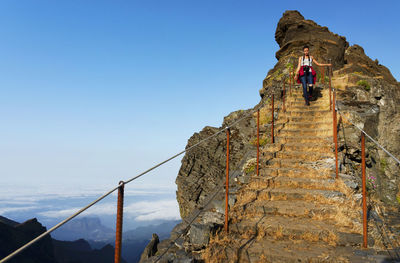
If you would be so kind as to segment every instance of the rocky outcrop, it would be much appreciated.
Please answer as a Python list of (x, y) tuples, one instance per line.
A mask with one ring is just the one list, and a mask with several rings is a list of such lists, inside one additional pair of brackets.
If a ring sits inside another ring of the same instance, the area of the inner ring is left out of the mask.
[[(94, 262), (101, 263), (112, 262), (114, 258), (114, 246), (107, 245), (100, 249), (92, 249), (88, 242), (82, 239), (74, 241), (60, 241), (53, 239), (48, 235), (28, 248), (7, 262), (16, 263), (72, 263)], [(46, 231), (46, 228), (38, 222), (36, 218), (32, 219), (20, 224), (4, 217), (0, 217), (0, 259), (1, 259)], [(124, 259), (120, 261), (126, 263)]]
[[(42, 233), (47, 230), (36, 219), (32, 219), (20, 224), (13, 226), (0, 222), (0, 259), (6, 256)], [(50, 236), (46, 236), (41, 240), (27, 249), (21, 254), (10, 260), (9, 262), (20, 262), (18, 263), (31, 262), (55, 263), (57, 262), (55, 257), (53, 244)]]
[[(290, 70), (297, 67), (297, 59), (302, 53), (302, 49), (305, 44), (310, 45), (310, 53), (320, 62), (327, 63), (330, 59), (333, 66), (332, 86), (338, 89), (338, 101), (340, 109), (345, 112), (350, 120), (366, 130), (369, 134), (396, 156), (400, 156), (400, 125), (397, 121), (400, 117), (400, 84), (393, 76), (388, 68), (380, 64), (377, 59), (373, 60), (366, 55), (363, 48), (358, 45), (350, 46), (345, 37), (330, 32), (327, 27), (320, 26), (312, 20), (307, 20), (297, 11), (286, 11), (278, 23), (275, 38), (280, 48), (275, 55), (278, 61), (274, 68), (270, 70), (263, 82), (263, 87), (260, 91), (261, 98), (271, 93), (280, 82), (289, 77)], [(398, 175), (400, 167), (386, 154), (370, 143), (368, 155), (370, 167), (368, 173), (372, 176), (378, 176), (376, 186), (376, 194), (383, 202), (394, 205), (398, 202), (397, 197), (399, 190), (400, 180)], [(339, 134), (342, 147), (347, 150), (342, 156), (360, 162), (360, 134), (358, 130), (350, 125), (347, 125), (343, 135)], [(319, 75), (322, 70), (315, 66)]]
[[(226, 158), (226, 133), (221, 133), (216, 136), (202, 143), (197, 147), (187, 152), (182, 160), (182, 165), (177, 176), (176, 183), (178, 188), (177, 193), (177, 198), (182, 219), (186, 217), (205, 200), (208, 195), (219, 185), (224, 177)], [(253, 118), (247, 118), (236, 125), (231, 130), (231, 136), (230, 157), (231, 167), (236, 167), (246, 153), (252, 148), (249, 144), (250, 140), (254, 139), (254, 131), (255, 123)], [(188, 141), (187, 148), (192, 146), (197, 143), (219, 131), (219, 128), (211, 127), (205, 127), (202, 131), (193, 135)], [(222, 127), (225, 127), (248, 113), (249, 110), (239, 110), (224, 118)]]
[[(263, 88), (259, 91), (262, 98), (272, 90), (276, 85), (284, 79), (289, 77), (289, 72), (292, 68), (296, 69), (299, 57), (301, 56), (304, 45), (310, 46), (310, 53), (318, 62), (327, 63), (330, 58), (334, 68), (341, 68), (345, 63), (345, 52), (349, 45), (345, 37), (330, 32), (328, 28), (319, 25), (311, 20), (307, 20), (297, 11), (286, 11), (278, 23), (275, 35), (275, 39), (280, 48), (276, 53), (276, 57), (278, 61), (274, 68), (269, 71), (263, 82)], [(317, 74), (321, 74), (321, 70), (316, 67)]]
[[(264, 101), (268, 94), (280, 92), (277, 87), (288, 81), (291, 71), (297, 67), (297, 62), (305, 44), (309, 45), (311, 54), (321, 63), (331, 62), (333, 66), (332, 84), (337, 90), (337, 97), (339, 110), (347, 119), (362, 128), (395, 156), (400, 156), (400, 122), (396, 121), (400, 119), (400, 85), (386, 67), (369, 58), (361, 47), (357, 45), (350, 46), (345, 37), (330, 32), (328, 28), (306, 19), (297, 11), (286, 11), (278, 22), (275, 38), (280, 48), (276, 53), (277, 63), (268, 73), (259, 94)], [(164, 262), (195, 262), (204, 258), (223, 262), (222, 258), (234, 258), (239, 254), (226, 244), (235, 243), (239, 236), (225, 239), (223, 234), (219, 235), (223, 223), (224, 205), (220, 203), (223, 197), (217, 196), (211, 205), (203, 208), (203, 204), (221, 184), (225, 171), (225, 134), (222, 133), (185, 154), (176, 182), (178, 186), (177, 196), (182, 218), (191, 219), (194, 212), (199, 212), (200, 216), (189, 226), (185, 223), (191, 220), (185, 220), (174, 229), (169, 239), (159, 242), (156, 255), (164, 255)], [(287, 173), (284, 166), (292, 163), (272, 161), (278, 157), (286, 160), (289, 155), (302, 165), (321, 164), (319, 158), (323, 147), (325, 156), (330, 150), (332, 138), (324, 138), (324, 145), (313, 149), (306, 146), (315, 141), (308, 135), (320, 129), (320, 137), (331, 133), (331, 114), (329, 110), (329, 93), (323, 85), (319, 85), (322, 90), (318, 100), (310, 111), (314, 117), (322, 116), (315, 113), (322, 102), (327, 109), (321, 110), (327, 117), (306, 125), (295, 122), (300, 118), (310, 121), (310, 116), (303, 115), (301, 110), (295, 109), (287, 115), (293, 118), (291, 125), (298, 126), (298, 130), (286, 127), (281, 133), (282, 137), (294, 137), (301, 128), (304, 132), (305, 138), (296, 145), (284, 138), (283, 142), (289, 145), (271, 149), (274, 153), (270, 155), (264, 153), (262, 164), (272, 167), (266, 167), (267, 175), (272, 176), (273, 164), (285, 172), (279, 174), (281, 180), (286, 176), (300, 177), (298, 183), (295, 179), (279, 182), (267, 178), (265, 183), (253, 182), (245, 176), (237, 177), (241, 184), (254, 183), (254, 197), (263, 192), (263, 188), (284, 187), (291, 185), (295, 188), (329, 188), (327, 185), (313, 181), (308, 185), (303, 178), (307, 173), (302, 174), (297, 171), (299, 167), (295, 166)], [(380, 149), (367, 140), (367, 175), (378, 177), (374, 185), (369, 179), (370, 199), (384, 206), (383, 215), (392, 215), (394, 223), (400, 207), (400, 188), (399, 166)], [(354, 204), (361, 196), (351, 191), (359, 191), (360, 180), (360, 131), (344, 119), (340, 119), (339, 142), (340, 170), (344, 194), (346, 202)], [(255, 153), (246, 156), (247, 152), (252, 152), (251, 137), (255, 131), (254, 119), (250, 118), (232, 131), (233, 150), (231, 163), (244, 174)], [(272, 222), (266, 221), (265, 228), (258, 227), (256, 220), (247, 219), (240, 222), (241, 212), (248, 209), (247, 204), (256, 201), (245, 188), (230, 193), (230, 207), (240, 207), (239, 211), (230, 222), (237, 222), (237, 232), (246, 240), (247, 230), (239, 229), (242, 223), (257, 233), (255, 240), (259, 241), (259, 235), (270, 235)], [(295, 200), (302, 196), (291, 192), (298, 190), (276, 193), (269, 189), (263, 198), (271, 201), (272, 206), (276, 203), (276, 207), (265, 207), (261, 202), (254, 208), (256, 213), (274, 215), (282, 209), (282, 214), (292, 213), (296, 214), (300, 207), (295, 207), (290, 210), (279, 206), (280, 202), (273, 202), (273, 194), (280, 198), (291, 194)], [(302, 240), (307, 237), (313, 239), (318, 237), (322, 241), (327, 242), (329, 253), (338, 254), (331, 249), (330, 240), (316, 234), (323, 228), (315, 227), (315, 233), (307, 233), (312, 229), (305, 225), (301, 233), (294, 233), (295, 224), (288, 224), (283, 231), (278, 223), (273, 234), (286, 235), (290, 238), (296, 235)], [(354, 238), (332, 228), (338, 241), (336, 245), (346, 247), (346, 253), (352, 253), (352, 246), (360, 242), (360, 234)], [(193, 135), (189, 140), (187, 148), (218, 131), (218, 128), (207, 127), (200, 132)], [(245, 112), (237, 111), (227, 117), (221, 127), (239, 118)], [(349, 205), (346, 209), (354, 212), (353, 221), (348, 223), (360, 227), (358, 212)], [(339, 225), (347, 220), (347, 216), (336, 212), (332, 212)], [(299, 217), (307, 216), (317, 220), (324, 219), (305, 209)], [(300, 161), (299, 149), (312, 152), (305, 160)], [(229, 247), (221, 250), (221, 259), (215, 259), (219, 252), (210, 247), (210, 243), (217, 247)], [(237, 195), (241, 190), (250, 196), (244, 200), (236, 199)], [(332, 205), (337, 201), (338, 196), (325, 196), (328, 203)], [(330, 185), (334, 182), (330, 177), (330, 172), (326, 170), (325, 178)], [(277, 257), (285, 246), (276, 245)], [(327, 168), (331, 169), (335, 159), (329, 158), (329, 164)], [(322, 74), (322, 69), (316, 68), (319, 81)], [(294, 104), (302, 102), (300, 92)], [(303, 193), (305, 201), (310, 201), (310, 195)], [(338, 185), (332, 185), (331, 190), (335, 190)], [(292, 253), (293, 259), (297, 258), (296, 253)], [(144, 262), (153, 262), (151, 257)], [(238, 248), (244, 245), (238, 242)], [(263, 257), (262, 252), (256, 256)], [(319, 202), (312, 204), (318, 207)], [(243, 206), (237, 205), (243, 201)]]
[(157, 251), (157, 246), (159, 243), (159, 238), (157, 234), (153, 234), (152, 237), (151, 241), (149, 243), (145, 248), (140, 259), (141, 263), (142, 262), (147, 259), (153, 256), (154, 256)]

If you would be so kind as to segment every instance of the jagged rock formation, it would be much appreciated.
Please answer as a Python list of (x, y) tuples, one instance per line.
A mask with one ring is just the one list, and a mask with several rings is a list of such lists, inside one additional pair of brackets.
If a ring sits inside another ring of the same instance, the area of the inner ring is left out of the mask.
[[(10, 225), (0, 222), (0, 259), (6, 256), (10, 253), (42, 233), (47, 230), (35, 219), (32, 219), (18, 225), (12, 224)], [(10, 260), (10, 262), (18, 263), (30, 262), (57, 263), (54, 253), (54, 248), (52, 242), (51, 237), (47, 236), (37, 243), (24, 251), (24, 253)]]
[[(305, 20), (303, 16), (297, 11), (286, 11), (278, 23), (275, 35), (275, 39), (280, 48), (276, 53), (276, 57), (278, 61), (274, 68), (270, 70), (263, 82), (263, 87), (260, 91), (261, 98), (268, 94), (272, 87), (275, 87), (277, 82), (288, 77), (290, 68), (297, 68), (298, 57), (302, 55), (303, 46), (307, 44), (310, 48), (310, 54), (314, 56), (319, 62), (327, 62), (330, 58), (334, 68), (341, 68), (345, 63), (344, 54), (349, 45), (345, 37), (330, 32), (327, 27), (323, 27), (310, 20)], [(315, 68), (318, 74), (322, 74), (319, 69)]]
[[(107, 245), (100, 249), (92, 249), (87, 241), (82, 239), (75, 241), (60, 241), (53, 239), (48, 235), (41, 240), (10, 260), (9, 263), (79, 263), (94, 262), (101, 263), (112, 262), (114, 258), (114, 247)], [(36, 218), (32, 219), (20, 224), (4, 217), (0, 217), (0, 260), (47, 230), (39, 223)], [(127, 263), (122, 258), (122, 262)]]
[[(364, 127), (369, 134), (396, 156), (400, 156), (400, 122), (394, 121), (400, 119), (400, 85), (385, 66), (379, 64), (378, 60), (373, 61), (364, 52), (363, 48), (358, 45), (349, 46), (346, 38), (330, 32), (328, 28), (320, 26), (311, 20), (307, 20), (297, 11), (286, 11), (280, 20), (276, 29), (275, 38), (281, 49), (276, 54), (278, 62), (273, 69), (269, 71), (263, 82), (263, 87), (260, 91), (261, 98), (270, 93), (282, 81), (288, 77), (291, 67), (297, 68), (297, 59), (302, 53), (302, 48), (305, 43), (309, 45), (313, 56), (319, 61), (326, 62), (331, 59), (333, 66), (332, 86), (338, 89), (338, 103), (341, 110), (348, 113), (348, 118), (360, 127)], [(400, 170), (398, 165), (382, 151), (370, 144), (369, 159), (370, 168), (367, 172), (372, 176), (378, 174), (376, 194), (384, 203), (394, 205), (398, 203), (396, 196), (400, 196), (400, 178), (398, 174)], [(350, 125), (345, 126), (344, 135), (339, 133), (341, 144), (345, 151), (341, 152), (342, 164), (346, 163), (346, 158), (360, 162), (360, 135), (358, 130)], [(343, 166), (343, 172), (349, 172), (349, 168)], [(317, 72), (323, 71), (317, 67)], [(294, 64), (288, 66), (288, 62)]]
[(354, 179), (349, 176), (336, 181), (332, 175), (334, 164), (334, 155), (332, 151), (332, 119), (329, 107), (329, 90), (316, 90), (317, 99), (311, 107), (305, 108), (301, 90), (297, 89), (288, 99), (287, 112), (277, 120), (277, 126), (282, 126), (274, 145), (267, 145), (262, 148), (261, 176), (244, 176), (240, 179), (243, 183), (237, 195), (238, 199), (232, 209), (229, 235), (222, 232), (215, 236), (202, 254), (203, 258), (206, 262), (346, 262), (358, 259), (362, 262), (364, 258), (355, 256), (353, 247), (362, 243), (362, 232), (360, 212), (361, 207), (353, 197), (347, 183), (354, 184)]
[[(359, 187), (360, 183), (360, 131), (343, 119), (339, 119), (340, 125), (339, 138), (340, 180), (333, 180), (332, 116), (329, 110), (329, 98), (327, 85), (320, 85), (311, 107), (304, 109), (299, 86), (288, 99), (287, 113), (278, 115), (279, 124), (276, 128), (277, 142), (273, 145), (266, 143), (261, 160), (262, 177), (255, 178), (247, 171), (255, 154), (244, 154), (251, 150), (251, 137), (255, 132), (255, 117), (237, 130), (238, 136), (232, 140), (237, 149), (246, 149), (233, 155), (235, 165), (241, 166), (239, 176), (232, 176), (229, 207), (232, 211), (230, 222), (231, 232), (227, 235), (222, 231), (224, 208), (221, 195), (216, 195), (215, 201), (202, 210), (198, 210), (223, 180), (225, 164), (225, 136), (221, 134), (214, 138), (212, 142), (184, 156), (177, 180), (178, 188), (177, 195), (182, 217), (190, 219), (197, 210), (202, 213), (189, 228), (184, 222), (175, 228), (170, 239), (162, 241), (158, 246), (156, 256), (165, 255), (160, 262), (299, 262), (345, 262), (350, 259), (368, 263), (367, 252), (354, 252), (361, 246), (360, 224), (361, 220)], [(306, 20), (298, 11), (286, 11), (277, 26), (275, 38), (280, 47), (276, 54), (277, 63), (264, 80), (260, 95), (263, 101), (271, 93), (279, 94), (283, 81), (288, 81), (290, 71), (297, 66), (297, 58), (301, 55), (304, 44), (311, 46), (311, 53), (319, 62), (326, 63), (330, 58), (333, 65), (332, 83), (337, 90), (338, 107), (346, 118), (362, 128), (396, 156), (400, 156), (400, 122), (394, 120), (400, 119), (400, 85), (393, 77), (387, 68), (370, 59), (359, 45), (349, 46), (346, 38), (333, 33), (312, 21)], [(384, 153), (367, 140), (367, 174), (378, 177), (375, 187), (370, 181), (369, 199), (382, 207), (381, 214), (392, 224), (394, 232), (400, 230), (399, 220), (400, 188), (399, 166)], [(370, 221), (368, 230), (371, 237), (369, 241), (377, 250), (384, 249), (384, 243)], [(196, 134), (189, 140), (188, 147), (218, 130), (207, 126), (200, 134)], [(323, 70), (316, 68), (320, 79)], [(141, 262), (154, 262), (154, 257)], [(377, 213), (371, 210), (372, 218)], [(265, 131), (268, 125), (260, 130)]]
[(149, 243), (145, 248), (140, 259), (142, 261), (143, 261), (153, 256), (154, 256), (157, 251), (157, 246), (159, 243), (159, 238), (157, 234), (153, 234), (152, 237), (151, 241)]
[[(177, 198), (179, 205), (181, 217), (185, 218), (201, 203), (205, 200), (208, 195), (221, 183), (225, 169), (226, 143), (225, 144), (226, 137), (225, 133), (222, 133), (200, 145), (187, 153), (182, 160), (182, 165), (176, 180), (177, 188)], [(232, 142), (231, 149), (231, 166), (236, 167), (246, 152), (253, 147), (248, 143), (255, 138), (253, 128), (255, 124), (254, 119), (247, 119), (231, 129), (231, 138)], [(202, 131), (193, 135), (188, 141), (187, 148), (197, 143), (207, 137), (217, 132), (220, 129), (213, 127), (205, 127)], [(222, 126), (223, 128), (228, 124), (233, 122), (249, 112), (240, 110), (230, 114), (229, 116), (225, 117)]]

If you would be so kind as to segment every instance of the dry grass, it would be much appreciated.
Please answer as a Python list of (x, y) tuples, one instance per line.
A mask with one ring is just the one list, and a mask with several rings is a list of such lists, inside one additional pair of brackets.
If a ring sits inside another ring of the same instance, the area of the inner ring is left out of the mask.
[(223, 232), (220, 232), (210, 237), (210, 241), (208, 246), (204, 250), (202, 254), (202, 259), (206, 262), (237, 262), (237, 259), (235, 255), (230, 255), (228, 256), (225, 248), (227, 247), (235, 249), (240, 245), (237, 240), (230, 237)]
[(258, 261), (256, 262), (259, 263), (263, 263), (267, 262), (267, 259), (265, 255), (263, 254), (265, 253), (262, 253)]
[(312, 242), (316, 242), (319, 241), (319, 237), (318, 234), (313, 233), (309, 232), (305, 232), (307, 233), (303, 233), (300, 237), (300, 239)]
[[(270, 103), (267, 103), (264, 107), (260, 108), (260, 126), (271, 123), (271, 107)], [(256, 111), (253, 115), (253, 116), (255, 119), (256, 122), (257, 120), (257, 113)]]
[(322, 240), (332, 246), (336, 246), (337, 245), (338, 237), (336, 234), (330, 231), (329, 231), (328, 235), (323, 237)]
[(283, 232), (283, 228), (280, 224), (275, 231), (270, 231), (268, 234), (268, 235), (276, 240), (280, 240), (283, 239), (284, 235)]

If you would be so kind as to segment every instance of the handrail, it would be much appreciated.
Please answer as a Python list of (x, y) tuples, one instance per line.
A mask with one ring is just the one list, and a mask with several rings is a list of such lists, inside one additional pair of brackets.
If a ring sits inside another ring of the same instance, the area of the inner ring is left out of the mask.
[(399, 164), (400, 164), (400, 160), (397, 158), (391, 153), (387, 150), (375, 140), (368, 134), (362, 129), (360, 128), (343, 115), (339, 109), (337, 109), (338, 113), (347, 121), (357, 128), (359, 130), (367, 137), (373, 142), (386, 153), (391, 157)]
[[(216, 190), (212, 192), (211, 198), (206, 199), (205, 203), (199, 208), (197, 214), (189, 220), (186, 226), (181, 233), (181, 234), (176, 237), (170, 244), (163, 253), (156, 258), (155, 263), (160, 261), (166, 254), (170, 248), (174, 245), (176, 241), (184, 235), (189, 229), (193, 222), (197, 219), (207, 206), (217, 195), (223, 188), (223, 183), (215, 187)], [(229, 186), (229, 137), (230, 133), (228, 128), (227, 133), (227, 148), (226, 171), (225, 194), (225, 216), (224, 229), (226, 233), (228, 230), (228, 198), (229, 190), (228, 192)], [(259, 111), (262, 106), (257, 108), (257, 154), (259, 154)], [(266, 98), (272, 97), (271, 105), (272, 119), (271, 127), (273, 131), (274, 110), (273, 101), (274, 95), (272, 94)], [(244, 163), (242, 163), (246, 158), (246, 153), (240, 162), (238, 163), (234, 170), (236, 170)], [(257, 157), (257, 169), (256, 174), (258, 177), (258, 165), (259, 161)], [(278, 105), (277, 112), (281, 109)], [(284, 103), (282, 100), (282, 104)]]
[[(361, 133), (361, 144), (362, 166), (362, 200), (363, 206), (362, 204), (363, 216), (363, 247), (367, 249), (367, 211), (366, 202), (367, 204), (366, 197), (366, 176), (365, 153), (365, 136), (369, 138), (373, 143), (381, 149), (400, 165), (400, 160), (397, 158), (380, 144), (361, 128), (359, 127), (343, 114), (338, 105), (336, 99), (337, 99), (336, 94), (336, 89), (332, 87), (333, 95), (332, 107), (333, 113), (333, 128), (335, 148), (336, 174), (336, 178), (338, 178), (338, 158), (337, 151), (338, 147), (337, 128), (336, 111), (341, 117), (341, 118), (345, 120), (358, 129)], [(331, 78), (329, 83), (329, 87), (331, 91)], [(331, 94), (330, 97), (331, 100)]]
[[(186, 152), (191, 150), (198, 146), (202, 143), (212, 138), (233, 127), (237, 124), (244, 119), (248, 117), (256, 112), (265, 105), (265, 101), (272, 95), (268, 95), (264, 101), (246, 114), (232, 123), (224, 127), (218, 131), (211, 135), (201, 140), (195, 144), (187, 148), (165, 160), (159, 163), (139, 174), (131, 178), (126, 181), (121, 181), (119, 185), (115, 187), (105, 194), (101, 196), (78, 211), (43, 233), (19, 248), (7, 256), (0, 260), (0, 263), (4, 263), (20, 253), (52, 232), (59, 228), (77, 216), (108, 196), (117, 190), (121, 188), (121, 184), (125, 185), (133, 181), (155, 169), (172, 160)], [(274, 110), (272, 110), (273, 115)], [(121, 208), (119, 206), (118, 210)]]

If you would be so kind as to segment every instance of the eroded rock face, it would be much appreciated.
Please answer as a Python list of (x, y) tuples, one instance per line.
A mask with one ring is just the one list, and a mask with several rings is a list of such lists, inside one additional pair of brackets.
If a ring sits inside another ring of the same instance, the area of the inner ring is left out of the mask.
[[(270, 70), (263, 82), (263, 87), (260, 91), (261, 98), (271, 93), (285, 78), (289, 78), (289, 72), (292, 67), (297, 68), (297, 59), (302, 53), (303, 46), (306, 44), (310, 46), (310, 53), (321, 63), (328, 63), (330, 59), (333, 66), (332, 86), (338, 89), (338, 101), (341, 108), (347, 115), (350, 120), (361, 127), (395, 156), (400, 156), (400, 92), (400, 85), (387, 67), (381, 65), (377, 59), (373, 60), (366, 55), (364, 49), (358, 45), (350, 46), (345, 37), (330, 32), (327, 27), (320, 26), (312, 20), (307, 20), (297, 11), (286, 11), (278, 23), (275, 35), (275, 39), (280, 48), (276, 53), (277, 62), (274, 68)], [(380, 199), (386, 203), (397, 204), (396, 194), (400, 196), (398, 186), (400, 182), (399, 175), (399, 166), (387, 154), (372, 144), (369, 145), (368, 160), (369, 169), (366, 171), (372, 176), (377, 177), (377, 192)], [(346, 150), (345, 155), (355, 161), (360, 162), (360, 134), (358, 130), (350, 125), (344, 131), (347, 138), (341, 142)], [(321, 75), (322, 69), (314, 64), (317, 74)], [(367, 144), (371, 143), (367, 139)]]
[[(395, 156), (400, 156), (400, 85), (386, 67), (369, 58), (361, 47), (357, 45), (350, 46), (345, 37), (330, 32), (327, 27), (321, 26), (310, 20), (306, 20), (298, 11), (285, 11), (276, 28), (275, 38), (280, 48), (276, 53), (277, 63), (268, 73), (259, 92), (262, 99), (269, 94), (278, 92), (277, 88), (284, 79), (289, 77), (290, 66), (296, 68), (298, 59), (305, 44), (310, 45), (310, 53), (321, 63), (327, 63), (330, 58), (334, 69), (332, 82), (337, 91), (338, 106), (348, 119), (367, 132)], [(221, 182), (225, 175), (226, 133), (222, 133), (185, 154), (176, 182), (178, 187), (177, 196), (182, 218), (188, 217), (196, 208), (200, 208), (202, 203)], [(162, 241), (158, 247), (160, 252), (171, 246), (165, 258), (172, 262), (183, 260), (192, 260), (199, 254), (191, 252), (200, 250), (208, 244), (209, 236), (203, 232), (210, 232), (222, 226), (224, 212), (222, 199), (216, 198), (211, 210), (202, 211), (202, 216), (189, 231), (182, 231), (185, 227), (182, 222), (171, 234), (171, 239)], [(371, 142), (367, 140), (367, 174), (378, 176), (376, 194), (388, 206), (399, 206), (396, 195), (400, 201), (400, 166), (379, 149)], [(352, 179), (344, 182), (353, 189), (357, 189), (361, 183), (359, 171), (359, 165), (361, 161), (360, 131), (347, 122), (340, 127), (339, 137), (341, 173), (349, 175)], [(248, 118), (233, 129), (231, 137), (231, 167), (237, 166), (249, 149), (250, 141), (254, 138), (255, 126), (254, 118)], [(213, 127), (206, 127), (200, 132), (195, 134), (188, 140), (187, 148), (220, 130)], [(240, 118), (247, 111), (236, 111), (225, 118), (222, 127)], [(367, 82), (369, 87), (360, 85), (360, 80)], [(320, 68), (315, 67), (317, 73), (321, 74)], [(350, 161), (357, 166), (353, 172), (354, 165), (349, 165)], [(249, 156), (248, 160), (255, 156)]]
[[(223, 179), (225, 175), (226, 153), (226, 133), (223, 132), (186, 153), (182, 161), (182, 165), (176, 180), (177, 188), (177, 198), (179, 205), (181, 216), (183, 219), (200, 204)], [(250, 140), (254, 139), (254, 130), (255, 124), (254, 119), (250, 117), (245, 119), (236, 125), (231, 129), (230, 142), (230, 164), (232, 168), (235, 168), (246, 152), (245, 145), (249, 144)], [(187, 148), (210, 136), (220, 130), (219, 128), (209, 127), (205, 127), (202, 131), (193, 135), (188, 141)], [(240, 110), (232, 113), (228, 116), (224, 118), (223, 127), (232, 123), (236, 120), (247, 114), (249, 110), (244, 111)]]
[[(289, 76), (289, 68), (288, 64), (292, 64), (296, 70), (298, 59), (303, 53), (304, 44), (310, 46), (310, 54), (320, 63), (328, 63), (330, 58), (334, 68), (341, 68), (345, 63), (345, 51), (349, 45), (345, 37), (330, 32), (327, 27), (323, 27), (311, 20), (307, 20), (297, 11), (286, 11), (278, 23), (275, 35), (275, 39), (280, 48), (276, 53), (276, 57), (278, 61), (274, 68), (269, 71), (263, 82), (263, 87), (260, 91), (261, 98), (270, 93), (269, 90), (276, 86), (276, 83)], [(317, 66), (313, 68), (320, 74), (320, 70)]]

